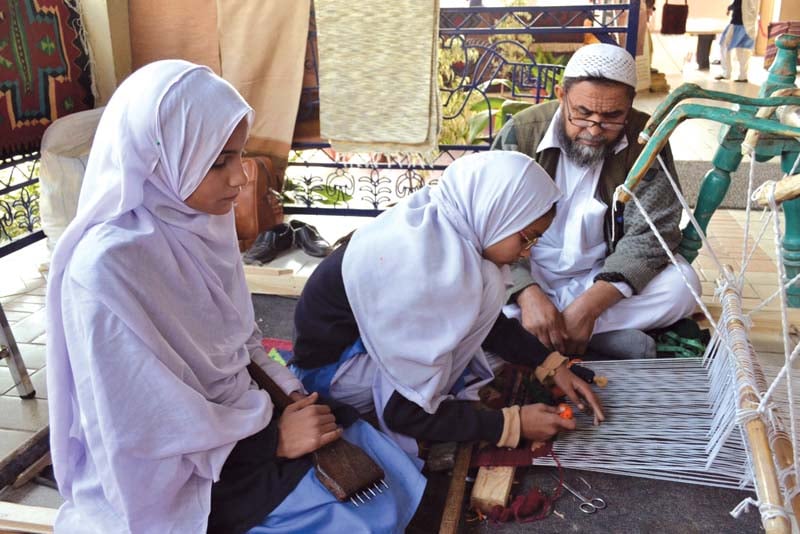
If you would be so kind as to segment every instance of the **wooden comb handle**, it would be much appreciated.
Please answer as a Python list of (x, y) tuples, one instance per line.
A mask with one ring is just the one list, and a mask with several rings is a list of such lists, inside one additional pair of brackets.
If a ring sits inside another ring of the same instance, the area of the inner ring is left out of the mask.
[[(337, 440), (311, 453), (317, 479), (339, 500), (344, 501), (361, 491), (365, 491), (381, 482), (384, 477), (384, 471), (367, 453), (355, 445), (343, 439)], [(260, 366), (252, 362), (247, 367), (250, 374), (259, 387), (267, 392), (278, 409), (282, 411), (292, 402), (291, 398), (274, 382)]]
[(279, 411), (283, 411), (293, 402), (289, 396), (276, 384), (262, 368), (252, 361), (247, 367), (249, 374), (259, 387), (267, 392), (275, 405)]

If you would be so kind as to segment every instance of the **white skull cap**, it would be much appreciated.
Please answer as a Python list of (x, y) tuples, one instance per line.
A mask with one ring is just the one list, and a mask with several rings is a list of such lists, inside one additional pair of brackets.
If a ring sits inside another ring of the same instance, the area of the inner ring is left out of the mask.
[(566, 65), (564, 72), (564, 78), (589, 77), (603, 78), (625, 84), (635, 89), (637, 85), (636, 67), (634, 58), (624, 48), (614, 45), (602, 43), (585, 45), (577, 50)]

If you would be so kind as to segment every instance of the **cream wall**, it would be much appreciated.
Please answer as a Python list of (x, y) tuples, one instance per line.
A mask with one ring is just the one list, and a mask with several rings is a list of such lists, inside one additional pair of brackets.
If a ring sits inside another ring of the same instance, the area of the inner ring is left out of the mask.
[[(688, 0), (689, 8), (687, 26), (691, 27), (693, 23), (692, 19), (714, 19), (706, 21), (705, 25), (710, 24), (715, 26), (727, 24), (730, 18), (726, 13), (726, 8), (730, 4), (730, 0)], [(662, 13), (665, 0), (656, 0), (656, 9), (653, 22), (654, 31), (660, 31)], [(683, 4), (683, 0), (669, 0), (669, 4)]]
[(776, 10), (775, 11), (776, 16), (773, 19), (773, 21), (796, 21), (800, 20), (800, 1), (796, 0), (776, 0), (775, 3)]

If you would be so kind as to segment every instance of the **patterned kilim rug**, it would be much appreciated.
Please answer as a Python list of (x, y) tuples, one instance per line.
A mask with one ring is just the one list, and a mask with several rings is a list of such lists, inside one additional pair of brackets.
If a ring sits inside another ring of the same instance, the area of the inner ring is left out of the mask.
[(44, 130), (56, 118), (75, 112), (92, 108), (94, 104), (87, 55), (80, 42), (80, 20), (77, 13), (62, 0), (0, 0), (0, 159), (38, 150)]
[(273, 338), (263, 338), (262, 343), (270, 358), (285, 366), (292, 356), (292, 342), (288, 340)]

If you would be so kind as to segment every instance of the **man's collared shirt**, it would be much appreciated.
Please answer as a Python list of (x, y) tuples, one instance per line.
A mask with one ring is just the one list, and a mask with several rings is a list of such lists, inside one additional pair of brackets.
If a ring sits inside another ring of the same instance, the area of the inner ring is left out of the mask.
[[(607, 252), (604, 234), (604, 220), (608, 206), (599, 198), (598, 185), (603, 165), (602, 161), (590, 167), (581, 166), (568, 159), (556, 132), (556, 126), (563, 118), (559, 107), (537, 148), (537, 154), (548, 148), (557, 148), (562, 152), (556, 170), (555, 183), (564, 194), (557, 204), (557, 211), (553, 223), (531, 251), (531, 273), (534, 279), (554, 300), (558, 308), (562, 310), (593, 284), (594, 277), (602, 268)], [(625, 297), (630, 297), (634, 291), (626, 282), (612, 283)], [(624, 134), (613, 147), (615, 155), (629, 146)]]

